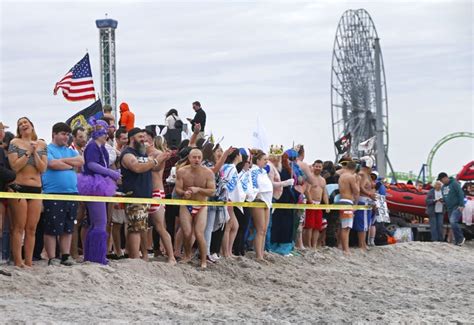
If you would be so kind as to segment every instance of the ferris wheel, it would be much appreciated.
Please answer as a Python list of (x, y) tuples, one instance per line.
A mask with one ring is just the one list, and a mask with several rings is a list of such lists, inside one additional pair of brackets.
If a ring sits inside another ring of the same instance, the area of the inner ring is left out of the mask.
[[(365, 154), (358, 151), (358, 144), (372, 137), (376, 136), (377, 165), (383, 168), (383, 174), (385, 174), (386, 157), (388, 148), (388, 117), (387, 94), (384, 66), (379, 44), (379, 40), (375, 26), (372, 19), (365, 9), (346, 10), (340, 19), (336, 33), (332, 58), (331, 91), (332, 126), (334, 142), (350, 132), (352, 139), (352, 145), (350, 150), (351, 156), (359, 156)], [(382, 146), (383, 150), (379, 150)]]

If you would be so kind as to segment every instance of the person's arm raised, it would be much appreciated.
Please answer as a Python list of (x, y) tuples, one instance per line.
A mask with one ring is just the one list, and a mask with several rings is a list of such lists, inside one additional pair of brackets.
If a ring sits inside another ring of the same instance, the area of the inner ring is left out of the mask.
[(195, 147), (197, 142), (197, 138), (201, 129), (201, 125), (198, 123), (197, 122), (194, 126), (194, 130), (192, 135), (190, 139), (189, 146), (191, 147)]
[(316, 178), (311, 171), (310, 167), (304, 162), (300, 161), (297, 161), (298, 166), (299, 166), (305, 175), (307, 179), (307, 182), (312, 185), (317, 185), (317, 180)]
[(223, 154), (219, 160), (218, 160), (213, 168), (211, 168), (212, 172), (215, 174), (220, 171), (220, 170), (224, 164), (227, 158), (235, 149), (231, 145)]

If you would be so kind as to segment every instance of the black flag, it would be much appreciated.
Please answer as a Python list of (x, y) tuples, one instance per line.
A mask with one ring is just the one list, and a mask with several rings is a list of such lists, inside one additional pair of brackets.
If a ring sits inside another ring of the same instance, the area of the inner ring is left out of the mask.
[(351, 135), (352, 134), (348, 133), (335, 142), (335, 145), (338, 152), (338, 154), (344, 154), (344, 153), (349, 151), (351, 147), (351, 142), (352, 140)]
[(66, 122), (71, 128), (73, 130), (78, 127), (82, 127), (87, 128), (89, 127), (88, 119), (91, 117), (95, 117), (97, 119), (103, 118), (103, 114), (101, 100), (99, 99), (91, 105), (77, 113), (69, 118)]

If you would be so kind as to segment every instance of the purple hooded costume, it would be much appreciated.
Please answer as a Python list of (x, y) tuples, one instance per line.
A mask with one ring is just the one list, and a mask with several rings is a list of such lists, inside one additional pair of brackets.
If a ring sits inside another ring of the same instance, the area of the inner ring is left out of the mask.
[[(120, 178), (120, 173), (108, 168), (109, 158), (105, 145), (99, 146), (94, 140), (106, 134), (108, 126), (104, 121), (94, 121), (89, 121), (95, 130), (92, 134), (93, 139), (87, 145), (84, 151), (84, 160), (85, 162), (82, 173), (78, 175), (78, 190), (80, 195), (107, 196), (114, 196), (116, 189), (116, 180)], [(84, 260), (103, 264), (107, 264), (108, 260), (106, 259), (107, 247), (107, 239), (106, 224), (107, 218), (106, 203), (102, 202), (86, 202), (90, 224), (84, 246)]]

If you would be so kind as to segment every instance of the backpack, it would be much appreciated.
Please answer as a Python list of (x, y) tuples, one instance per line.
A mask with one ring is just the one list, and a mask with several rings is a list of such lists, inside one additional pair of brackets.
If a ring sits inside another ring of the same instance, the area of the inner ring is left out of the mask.
[(174, 114), (172, 115), (175, 120), (175, 121), (174, 125), (176, 129), (181, 129), (183, 128), (183, 124), (182, 120), (177, 120), (175, 115)]

